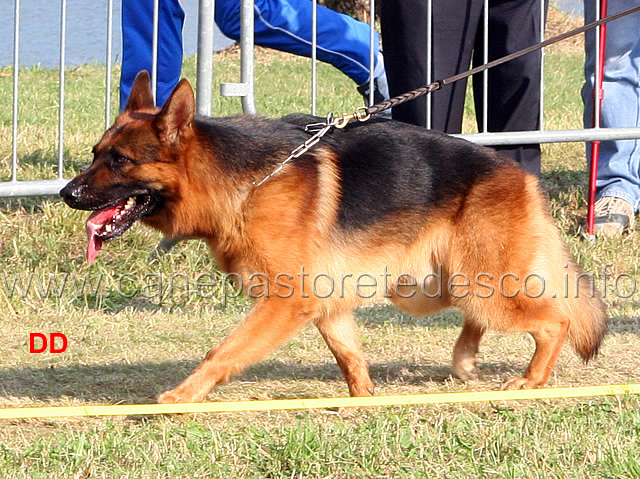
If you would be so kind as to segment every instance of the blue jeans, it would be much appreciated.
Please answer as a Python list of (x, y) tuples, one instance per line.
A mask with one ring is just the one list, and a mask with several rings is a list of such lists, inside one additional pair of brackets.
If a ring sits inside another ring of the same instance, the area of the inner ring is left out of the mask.
[[(318, 5), (317, 24), (318, 59), (331, 64), (342, 71), (359, 85), (366, 83), (369, 79), (370, 26), (348, 16)], [(309, 0), (255, 0), (255, 44), (304, 56), (311, 57), (311, 26), (312, 4)], [(141, 70), (151, 71), (151, 59), (153, 20), (153, 0), (122, 0), (123, 57), (120, 90), (120, 100), (121, 110), (125, 106), (135, 75)], [(179, 80), (182, 63), (182, 28), (184, 20), (184, 12), (178, 0), (161, 0), (159, 15), (157, 104), (162, 106)], [(215, 20), (222, 33), (237, 41), (240, 35), (240, 0), (215, 0)], [(378, 63), (379, 35), (374, 33), (374, 78), (384, 72), (383, 65)]]
[[(603, 87), (604, 93), (601, 112), (601, 127), (636, 127), (640, 125), (640, 14), (635, 13), (607, 24)], [(601, 142), (597, 178), (597, 198), (610, 196), (622, 198), (630, 203), (637, 212), (640, 206), (640, 140), (621, 140)], [(593, 93), (596, 61), (595, 52), (596, 29), (587, 31), (585, 71), (586, 82), (582, 90), (582, 95), (585, 108), (584, 115), (584, 127), (591, 127), (593, 123)], [(608, 3), (608, 15), (614, 14), (636, 5), (638, 0), (613, 0)], [(595, 21), (595, 0), (584, 0), (586, 22)], [(591, 160), (591, 145), (587, 143), (587, 159)]]

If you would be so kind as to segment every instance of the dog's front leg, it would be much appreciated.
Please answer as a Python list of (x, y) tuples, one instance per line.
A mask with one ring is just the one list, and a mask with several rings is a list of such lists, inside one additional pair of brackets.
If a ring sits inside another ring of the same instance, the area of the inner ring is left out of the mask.
[(158, 403), (174, 403), (197, 402), (204, 400), (213, 387), (227, 380), (232, 375), (236, 374), (257, 361), (295, 334), (306, 322), (314, 317), (312, 304), (294, 300), (275, 297), (259, 300), (241, 324), (219, 345), (208, 352), (203, 362), (177, 387), (161, 394), (158, 398)]

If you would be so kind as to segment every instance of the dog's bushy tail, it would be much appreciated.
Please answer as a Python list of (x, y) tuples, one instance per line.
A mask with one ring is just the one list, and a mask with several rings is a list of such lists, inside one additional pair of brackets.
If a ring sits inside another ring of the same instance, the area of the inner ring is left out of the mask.
[(566, 280), (567, 287), (565, 292), (567, 300), (562, 302), (563, 313), (570, 317), (570, 324), (568, 332), (568, 338), (577, 353), (587, 362), (597, 355), (603, 338), (607, 331), (608, 316), (601, 294), (596, 287), (592, 275), (585, 273), (583, 269), (573, 261), (568, 258), (568, 274)]
[(607, 330), (608, 317), (601, 293), (597, 288), (592, 274), (587, 273), (572, 258), (554, 221), (548, 213), (549, 209), (542, 194), (538, 183), (529, 178), (526, 188), (528, 212), (530, 220), (528, 227), (531, 240), (529, 245), (536, 245), (536, 270), (541, 271), (544, 278), (548, 278), (548, 289), (555, 314), (560, 318), (569, 322), (567, 337), (575, 350), (586, 362), (597, 355)]

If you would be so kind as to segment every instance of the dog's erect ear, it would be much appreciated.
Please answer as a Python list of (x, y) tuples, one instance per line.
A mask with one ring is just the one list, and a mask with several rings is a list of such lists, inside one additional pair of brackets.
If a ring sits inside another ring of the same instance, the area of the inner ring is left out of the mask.
[(143, 70), (137, 74), (129, 96), (125, 110), (130, 112), (146, 108), (152, 108), (155, 106), (151, 89), (149, 72)]
[(176, 142), (182, 133), (191, 126), (195, 113), (195, 102), (193, 90), (189, 83), (186, 79), (182, 79), (178, 84), (154, 121), (154, 125), (157, 130), (165, 141), (172, 143)]

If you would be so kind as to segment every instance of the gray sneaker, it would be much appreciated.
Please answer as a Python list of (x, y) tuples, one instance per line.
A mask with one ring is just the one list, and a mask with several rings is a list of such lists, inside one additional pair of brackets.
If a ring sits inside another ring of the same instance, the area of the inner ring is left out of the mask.
[(603, 197), (596, 201), (595, 207), (594, 232), (597, 236), (612, 237), (620, 236), (625, 232), (629, 232), (633, 231), (634, 225), (634, 217), (635, 213), (632, 205), (624, 199), (612, 196), (610, 197)]

